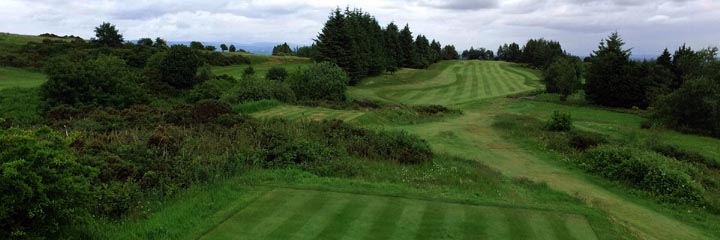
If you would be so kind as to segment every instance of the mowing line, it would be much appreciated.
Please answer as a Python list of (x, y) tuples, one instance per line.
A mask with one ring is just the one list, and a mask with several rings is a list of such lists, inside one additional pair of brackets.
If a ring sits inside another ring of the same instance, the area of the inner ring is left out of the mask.
[[(308, 193), (298, 191), (294, 191), (291, 197), (286, 196), (289, 203), (281, 207), (276, 207), (271, 209), (272, 213), (260, 218), (250, 219), (257, 221), (255, 227), (245, 235), (250, 239), (256, 239), (263, 238), (275, 229), (279, 227), (285, 220), (292, 217), (292, 213), (297, 211), (309, 202), (315, 201), (314, 200), (313, 196)], [(227, 232), (234, 232), (232, 229)], [(238, 236), (233, 237), (237, 238)]]
[(478, 72), (478, 76), (482, 81), (483, 90), (484, 94), (485, 95), (481, 97), (486, 97), (491, 95), (490, 82), (488, 81), (490, 81), (487, 75), (483, 73), (487, 73), (484, 71), (483, 72), (484, 66), (481, 65), (483, 64), (478, 63), (475, 67), (476, 71)]
[[(331, 201), (311, 216), (300, 221), (304, 222), (301, 229), (289, 238), (280, 238), (283, 239), (319, 239), (318, 235), (326, 229), (331, 224), (339, 222), (347, 228), (351, 227), (350, 223), (352, 219), (334, 219), (339, 215), (340, 215), (349, 210), (346, 208), (351, 201), (351, 199), (345, 199), (337, 200), (326, 195), (326, 197), (336, 201)], [(328, 238), (331, 239), (338, 239), (336, 238)]]
[(376, 216), (373, 220), (373, 224), (370, 229), (370, 234), (366, 235), (366, 239), (370, 240), (375, 239), (387, 239), (391, 238), (397, 229), (398, 220), (408, 204), (401, 204), (406, 201), (394, 199), (387, 198), (389, 199), (384, 199), (384, 206), (380, 214)]
[(329, 222), (315, 238), (316, 239), (339, 239), (346, 235), (347, 231), (358, 222), (359, 217), (369, 205), (367, 199), (354, 198), (346, 203), (334, 216), (327, 218)]
[(396, 228), (393, 235), (392, 239), (405, 239), (408, 237), (412, 237), (409, 239), (413, 239), (419, 229), (420, 223), (419, 221), (421, 218), (428, 205), (428, 202), (419, 202), (415, 203), (407, 203), (403, 210), (395, 226)]
[(477, 65), (478, 64), (472, 64), (470, 67), (470, 68), (472, 72), (471, 74), (472, 78), (472, 89), (470, 98), (473, 99), (474, 99), (478, 98), (480, 89), (480, 81), (478, 76)]
[(517, 210), (511, 210), (505, 212), (506, 217), (506, 224), (509, 225), (510, 233), (510, 239), (523, 240), (531, 239), (533, 237), (532, 235), (531, 226), (529, 226), (526, 216), (526, 212)]
[(489, 238), (486, 232), (487, 230), (487, 226), (486, 221), (487, 221), (480, 210), (476, 207), (467, 209), (464, 213), (464, 216), (462, 225), (463, 233), (463, 239), (469, 240), (476, 239), (489, 239)]
[(326, 206), (327, 200), (327, 196), (323, 194), (315, 194), (311, 199), (303, 203), (301, 207), (296, 209), (292, 209), (292, 215), (286, 218), (268, 234), (263, 236), (272, 239), (289, 239), (296, 233), (301, 230), (304, 225), (309, 222), (308, 220), (312, 218), (320, 212)]
[(565, 240), (582, 239), (584, 238), (578, 238), (578, 236), (573, 236), (570, 232), (566, 223), (569, 216), (565, 216), (556, 214), (547, 215), (548, 221), (556, 239), (561, 240)]
[[(229, 235), (237, 233), (238, 231), (243, 234), (247, 234), (253, 230), (261, 222), (256, 219), (263, 219), (264, 215), (266, 217), (274, 214), (280, 209), (288, 203), (288, 199), (283, 196), (279, 196), (283, 194), (274, 190), (257, 199), (252, 203), (253, 207), (251, 208), (245, 208), (234, 215), (225, 221), (221, 223), (213, 230), (202, 236), (201, 239), (207, 239), (230, 238)], [(241, 230), (233, 227), (233, 226), (242, 226)], [(248, 215), (244, 218), (237, 218), (241, 215)], [(228, 229), (232, 229), (232, 231), (228, 231)]]
[(526, 213), (525, 215), (531, 230), (532, 234), (535, 239), (558, 239), (553, 228), (552, 223), (555, 219), (550, 218), (548, 215), (541, 215), (534, 213)]
[(445, 234), (447, 229), (445, 225), (447, 210), (449, 210), (437, 203), (428, 203), (424, 209), (422, 213), (421, 221), (418, 229), (415, 235), (415, 239), (426, 239), (430, 240), (437, 239), (441, 239)]

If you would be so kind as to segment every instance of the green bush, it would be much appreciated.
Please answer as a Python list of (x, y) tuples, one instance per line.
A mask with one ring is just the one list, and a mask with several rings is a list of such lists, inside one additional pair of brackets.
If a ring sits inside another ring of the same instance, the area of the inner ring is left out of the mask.
[(570, 114), (568, 113), (562, 113), (558, 111), (554, 111), (551, 117), (546, 126), (546, 129), (551, 131), (562, 132), (566, 132), (571, 130), (572, 128), (572, 119)]
[(48, 81), (41, 86), (41, 97), (45, 102), (48, 109), (63, 105), (75, 107), (104, 107), (125, 108), (135, 104), (146, 103), (148, 99), (144, 90), (139, 87), (141, 77), (127, 66), (122, 59), (110, 56), (101, 56), (94, 60), (76, 62), (66, 57), (54, 59), (47, 64), (45, 70), (48, 76)]
[(601, 134), (581, 131), (573, 131), (570, 137), (569, 143), (572, 148), (579, 150), (586, 150), (595, 147), (599, 145), (608, 143), (607, 138)]
[(281, 81), (281, 82), (285, 80), (287, 78), (288, 74), (287, 70), (285, 68), (281, 67), (273, 67), (271, 68), (270, 68), (266, 76), (266, 79), (270, 80)]
[(284, 83), (262, 79), (258, 79), (251, 77), (247, 79), (241, 80), (237, 86), (227, 95), (222, 99), (233, 104), (251, 101), (256, 101), (268, 99), (275, 99), (284, 102), (293, 102), (295, 99), (295, 93), (286, 85)]
[(666, 126), (689, 132), (708, 135), (716, 137), (720, 137), (720, 99), (720, 77), (715, 79), (701, 78), (689, 80), (678, 89), (672, 93), (660, 98), (656, 105), (655, 118), (659, 120)]
[(349, 80), (347, 74), (339, 67), (332, 63), (324, 62), (325, 63), (314, 64), (308, 68), (290, 76), (288, 80), (290, 88), (293, 90), (298, 100), (317, 100), (340, 101), (344, 101), (346, 98), (345, 93)]
[(682, 149), (676, 146), (670, 145), (656, 145), (651, 147), (652, 150), (667, 157), (673, 158), (681, 161), (699, 164), (705, 165), (708, 167), (716, 169), (720, 169), (720, 162), (714, 160), (697, 153)]
[(189, 89), (194, 87), (199, 82), (196, 76), (198, 68), (204, 65), (202, 61), (191, 48), (183, 45), (173, 45), (168, 51), (160, 63), (158, 71), (160, 75), (161, 80), (171, 86), (180, 89)]
[(42, 128), (36, 131), (27, 131), (16, 129), (0, 130), (0, 189), (3, 193), (0, 203), (0, 238), (7, 239), (58, 238), (63, 230), (69, 226), (80, 222), (86, 217), (88, 204), (93, 198), (90, 189), (90, 183), (96, 173), (95, 169), (78, 163), (73, 156), (65, 139), (48, 128)]
[(692, 179), (692, 177), (687, 173), (686, 168), (678, 164), (673, 164), (673, 160), (652, 152), (643, 151), (632, 148), (605, 145), (587, 151), (582, 162), (582, 166), (589, 171), (610, 179), (619, 181), (625, 184), (636, 187), (652, 194), (661, 199), (666, 201), (686, 203), (694, 203), (702, 200), (704, 191), (703, 187)]
[(219, 100), (228, 90), (233, 88), (237, 82), (233, 77), (226, 75), (216, 76), (214, 79), (212, 79), (204, 82), (194, 87), (192, 91), (188, 95), (188, 101), (195, 102), (206, 99), (213, 100)]

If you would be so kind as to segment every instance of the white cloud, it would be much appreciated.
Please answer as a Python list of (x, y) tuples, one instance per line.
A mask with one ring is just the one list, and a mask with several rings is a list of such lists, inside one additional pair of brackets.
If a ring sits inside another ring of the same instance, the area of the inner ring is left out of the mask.
[(454, 44), (460, 48), (479, 46), (493, 49), (505, 42), (515, 41), (522, 43), (528, 39), (541, 37), (558, 40), (573, 53), (583, 55), (594, 49), (601, 38), (617, 29), (635, 53), (650, 54), (658, 52), (665, 47), (673, 48), (684, 43), (699, 47), (720, 44), (720, 4), (712, 0), (506, 0), (452, 0), (448, 1), (430, 0), (350, 0), (340, 1), (306, 0), (301, 2), (288, 0), (202, 0), (173, 1), (169, 0), (148, 1), (144, 0), (0, 0), (0, 32), (35, 34), (47, 32), (78, 35), (88, 38), (92, 36), (93, 27), (104, 21), (112, 22), (119, 27), (127, 39), (158, 36), (171, 40), (227, 41), (242, 42), (288, 42), (302, 44), (310, 43), (322, 26), (330, 11), (336, 7), (358, 7), (373, 14), (384, 25), (394, 20), (399, 25), (410, 24), (414, 33), (421, 33), (447, 44)]

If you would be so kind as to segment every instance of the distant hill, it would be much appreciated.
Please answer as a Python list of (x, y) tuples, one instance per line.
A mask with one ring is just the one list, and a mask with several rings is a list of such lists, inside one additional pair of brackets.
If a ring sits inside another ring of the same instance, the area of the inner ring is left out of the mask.
[[(271, 55), (273, 47), (283, 43), (271, 42), (248, 43), (226, 42), (201, 42), (206, 46), (211, 45), (216, 47), (220, 51), (220, 45), (224, 43), (229, 46), (232, 44), (234, 44), (238, 50), (243, 49), (251, 53), (259, 55)], [(168, 44), (172, 45), (176, 45), (180, 44), (189, 45), (191, 41), (168, 41)], [(292, 46), (303, 46), (301, 45), (289, 44)]]

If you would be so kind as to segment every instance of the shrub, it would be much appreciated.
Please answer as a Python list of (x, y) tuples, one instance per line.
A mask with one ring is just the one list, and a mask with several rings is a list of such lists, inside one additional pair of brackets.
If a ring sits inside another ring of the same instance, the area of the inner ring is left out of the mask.
[(349, 80), (346, 73), (339, 67), (332, 63), (324, 62), (325, 63), (314, 64), (308, 68), (303, 70), (296, 74), (293, 74), (288, 80), (290, 87), (295, 93), (298, 100), (317, 100), (344, 101), (346, 98), (345, 93)]
[(199, 67), (203, 65), (201, 60), (191, 48), (183, 45), (175, 45), (170, 48), (158, 67), (160, 75), (162, 81), (173, 87), (181, 89), (189, 89), (195, 86), (198, 82), (196, 78), (196, 74)]
[(251, 101), (255, 101), (267, 99), (275, 99), (284, 102), (293, 102), (295, 98), (294, 92), (289, 87), (283, 83), (261, 79), (252, 78), (241, 80), (237, 86), (226, 96), (223, 99), (233, 104)]
[(682, 149), (676, 146), (670, 145), (656, 145), (651, 147), (652, 150), (667, 157), (676, 159), (681, 161), (700, 164), (706, 165), (708, 167), (716, 169), (720, 169), (720, 162), (714, 160), (706, 157), (700, 154)]
[(578, 150), (582, 150), (583, 151), (595, 147), (599, 145), (609, 143), (606, 137), (600, 134), (588, 132), (580, 131), (576, 131), (571, 134), (569, 142), (570, 146)]
[(650, 193), (663, 200), (668, 201), (687, 203), (693, 203), (702, 200), (704, 189), (690, 177), (683, 167), (677, 164), (672, 164), (672, 160), (658, 154), (630, 148), (605, 145), (586, 152), (583, 164), (586, 170), (600, 175), (638, 188)]
[(551, 117), (546, 126), (546, 129), (551, 131), (564, 132), (570, 131), (572, 128), (572, 122), (571, 115), (567, 113), (562, 113), (558, 111), (554, 111)]
[(285, 80), (287, 78), (288, 74), (287, 70), (285, 68), (281, 67), (273, 67), (271, 68), (270, 68), (266, 76), (266, 79), (270, 80), (281, 81), (281, 82)]
[(720, 137), (720, 100), (720, 79), (697, 78), (688, 81), (684, 84), (679, 89), (672, 93), (660, 98), (656, 107), (655, 117), (667, 126), (675, 128), (684, 131), (704, 134), (716, 137)]
[(191, 105), (177, 105), (171, 112), (167, 114), (166, 119), (167, 122), (180, 125), (190, 125), (208, 123), (218, 123), (222, 116), (229, 115), (233, 115), (232, 109), (229, 104), (215, 100), (202, 100), (195, 104)]
[(77, 107), (105, 107), (124, 108), (136, 104), (148, 102), (144, 90), (139, 87), (140, 76), (125, 65), (124, 61), (116, 57), (108, 56), (102, 56), (94, 60), (75, 62), (66, 57), (57, 58), (48, 63), (45, 70), (48, 75), (48, 81), (42, 85), (41, 95), (48, 108), (66, 105)]
[(86, 217), (88, 204), (92, 197), (90, 190), (90, 182), (96, 173), (95, 169), (79, 164), (72, 155), (67, 142), (59, 135), (48, 128), (43, 128), (36, 131), (25, 131), (16, 129), (0, 130), (0, 190), (3, 194), (0, 204), (0, 238), (6, 239), (19, 238), (55, 238), (59, 236), (62, 230), (69, 226), (77, 223)]
[(188, 95), (188, 100), (191, 102), (195, 102), (206, 99), (215, 100), (219, 100), (223, 94), (233, 87), (238, 82), (233, 77), (226, 75), (222, 75), (210, 80), (204, 82), (196, 86)]

